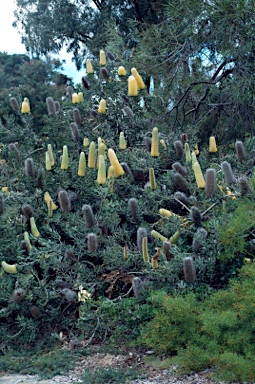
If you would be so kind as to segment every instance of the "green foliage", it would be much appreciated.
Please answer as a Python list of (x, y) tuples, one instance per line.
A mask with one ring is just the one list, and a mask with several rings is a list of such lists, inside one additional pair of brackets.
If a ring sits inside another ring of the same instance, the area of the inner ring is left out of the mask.
[[(228, 213), (222, 217), (222, 224), (218, 227), (219, 233), (219, 237), (220, 243), (223, 248), (220, 258), (225, 261), (243, 257), (246, 256), (245, 251), (247, 254), (247, 243), (249, 239), (249, 231), (253, 228), (254, 216), (254, 202), (247, 199), (239, 200), (237, 208), (233, 211)], [(226, 216), (227, 218), (227, 225), (226, 222)]]
[(232, 380), (251, 381), (255, 379), (254, 372), (254, 345), (253, 341), (254, 333), (253, 319), (254, 315), (253, 296), (253, 288), (255, 269), (255, 264), (244, 266), (240, 271), (239, 280), (232, 280), (228, 288), (217, 291), (203, 302), (197, 302), (193, 295), (189, 294), (182, 297), (173, 297), (162, 294), (155, 297), (158, 308), (154, 313), (154, 318), (143, 330), (138, 342), (144, 343), (159, 353), (166, 353), (177, 356), (169, 360), (178, 364), (179, 369), (183, 372), (188, 372), (192, 370), (198, 371), (210, 366), (216, 366), (215, 377), (228, 381)]

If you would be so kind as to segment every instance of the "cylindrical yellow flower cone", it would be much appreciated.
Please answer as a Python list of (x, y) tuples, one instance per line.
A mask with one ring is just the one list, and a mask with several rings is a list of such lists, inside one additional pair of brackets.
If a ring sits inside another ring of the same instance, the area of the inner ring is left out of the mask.
[(69, 163), (68, 154), (68, 149), (66, 145), (64, 145), (63, 148), (63, 152), (61, 164), (61, 169), (63, 170), (67, 170), (68, 168), (68, 161)]
[(185, 143), (184, 149), (185, 148), (186, 163), (191, 163), (192, 160), (191, 157), (189, 145), (188, 143)]
[(151, 156), (156, 157), (160, 156), (159, 155), (159, 141), (158, 132), (158, 128), (154, 127), (152, 131), (152, 135), (151, 150)]
[(73, 93), (72, 96), (72, 103), (74, 103), (75, 104), (80, 102), (79, 99), (79, 97), (77, 93)]
[(105, 99), (101, 99), (100, 102), (98, 110), (98, 113), (105, 114), (106, 112), (106, 101)]
[(131, 71), (132, 75), (134, 76), (137, 83), (137, 86), (138, 90), (143, 89), (147, 86), (145, 85), (141, 76), (138, 72), (136, 68), (132, 68)]
[(107, 176), (108, 179), (116, 177), (115, 176), (115, 170), (114, 166), (110, 165), (112, 166), (109, 166)]
[(49, 151), (45, 152), (45, 156), (46, 168), (47, 171), (51, 170), (51, 166), (50, 157), (48, 152)]
[(125, 70), (124, 66), (119, 66), (118, 69), (118, 75), (121, 76), (126, 76), (127, 75), (126, 68)]
[(90, 145), (89, 146), (88, 163), (88, 167), (91, 168), (95, 168), (96, 164), (96, 146), (94, 141), (91, 141)]
[(47, 153), (48, 151), (51, 166), (55, 165), (54, 164), (54, 157), (51, 144), (48, 144), (47, 149)]
[(28, 102), (24, 101), (22, 102), (21, 113), (25, 114), (29, 114), (30, 112), (30, 106)]
[(124, 132), (120, 132), (119, 141), (119, 148), (123, 150), (124, 149), (126, 149), (127, 145), (126, 146), (126, 141), (124, 136)]
[(138, 94), (138, 90), (137, 83), (134, 77), (134, 76), (130, 75), (132, 76), (129, 76), (128, 81), (128, 95), (131, 96), (137, 96)]
[(89, 140), (86, 136), (83, 141), (83, 146), (85, 147), (89, 146)]
[(86, 170), (86, 162), (85, 153), (83, 152), (80, 153), (79, 161), (78, 172), (78, 176), (82, 176), (81, 177), (85, 176)]
[(104, 155), (99, 155), (98, 168), (98, 173), (97, 180), (98, 184), (102, 185), (105, 184), (106, 180), (106, 169)]
[(87, 59), (86, 62), (86, 68), (87, 74), (91, 74), (93, 73), (93, 69), (92, 64), (90, 59)]
[(32, 217), (31, 216), (30, 221), (31, 232), (33, 236), (38, 237), (40, 236), (40, 234), (36, 226), (34, 217)]
[(216, 142), (215, 137), (211, 136), (213, 137), (210, 137), (209, 142), (209, 152), (217, 152)]
[(84, 100), (83, 93), (81, 92), (79, 92), (78, 95), (79, 102), (83, 102)]
[(100, 50), (100, 64), (101, 66), (105, 66), (106, 64), (106, 56), (104, 50)]
[(149, 178), (151, 190), (154, 191), (156, 188), (156, 181), (155, 177), (154, 168), (149, 168)]
[(114, 167), (115, 171), (115, 177), (118, 177), (124, 174), (125, 173), (120, 163), (119, 162), (117, 157), (113, 149), (110, 148), (108, 151), (108, 157), (112, 166)]
[(194, 162), (193, 168), (195, 175), (196, 180), (198, 188), (204, 188), (205, 186), (205, 180), (199, 163), (197, 161), (195, 164)]

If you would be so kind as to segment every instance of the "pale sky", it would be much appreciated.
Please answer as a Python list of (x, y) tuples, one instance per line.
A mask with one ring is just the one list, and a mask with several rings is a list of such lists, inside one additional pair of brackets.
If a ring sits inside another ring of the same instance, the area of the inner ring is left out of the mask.
[[(6, 52), (10, 54), (19, 54), (26, 53), (25, 46), (21, 42), (21, 38), (16, 29), (11, 26), (14, 20), (14, 16), (13, 14), (16, 5), (14, 0), (1, 0), (2, 5), (0, 5), (0, 52)], [(63, 48), (58, 57), (61, 60), (66, 60), (66, 64), (64, 66), (64, 73), (68, 76), (72, 78), (75, 84), (81, 82), (82, 72), (77, 72), (75, 65), (71, 60), (72, 55), (67, 53)]]

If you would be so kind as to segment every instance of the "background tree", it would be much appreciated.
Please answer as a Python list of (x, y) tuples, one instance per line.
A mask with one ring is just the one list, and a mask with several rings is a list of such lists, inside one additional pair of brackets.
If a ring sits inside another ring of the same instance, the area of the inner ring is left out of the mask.
[(117, 27), (129, 47), (136, 43), (130, 34), (131, 30), (127, 20), (136, 21), (138, 30), (141, 31), (143, 23), (148, 23), (152, 24), (161, 22), (163, 15), (163, 7), (167, 0), (162, 1), (142, 0), (143, 1), (131, 0), (122, 1), (116, 0), (97, 0), (93, 1), (83, 0), (78, 0), (74, 2), (69, 0), (57, 0), (53, 2), (49, 2), (46, 0), (16, 0), (18, 8), (15, 13), (17, 21), (13, 24), (21, 29), (22, 41), (25, 45), (28, 51), (38, 56), (50, 53), (58, 53), (65, 44), (68, 51), (73, 53), (77, 68), (81, 68), (84, 58), (88, 53), (97, 55), (99, 50), (106, 44), (105, 28), (108, 22)]

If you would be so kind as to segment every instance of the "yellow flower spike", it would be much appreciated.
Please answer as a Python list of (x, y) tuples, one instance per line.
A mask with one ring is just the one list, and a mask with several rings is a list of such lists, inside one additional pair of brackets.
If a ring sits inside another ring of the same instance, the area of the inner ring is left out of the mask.
[(4, 186), (3, 188), (2, 186), (2, 192), (7, 193), (9, 193), (8, 187)]
[(173, 212), (166, 209), (160, 208), (159, 211), (160, 215), (161, 215), (167, 218), (175, 216), (179, 216), (173, 213)]
[(73, 93), (72, 96), (72, 103), (74, 103), (75, 104), (80, 102), (79, 99), (79, 97), (77, 93)]
[(115, 170), (114, 166), (110, 165), (112, 166), (109, 166), (107, 176), (108, 179), (116, 177), (115, 176)]
[(124, 174), (125, 173), (120, 163), (119, 162), (117, 157), (113, 149), (110, 148), (108, 151), (108, 157), (112, 166), (114, 167), (115, 171), (115, 177), (118, 177)]
[(33, 216), (32, 218), (31, 216), (30, 221), (31, 232), (33, 236), (38, 237), (40, 236), (40, 234), (36, 226), (35, 220)]
[(126, 244), (123, 246), (123, 258), (125, 262), (128, 258), (128, 248)]
[(167, 241), (169, 240), (164, 236), (155, 230), (152, 230), (151, 233), (152, 236), (157, 239), (161, 240), (162, 242)]
[(78, 95), (79, 102), (83, 102), (84, 100), (83, 93), (81, 92), (79, 92)]
[(98, 159), (97, 168), (99, 164), (99, 156), (102, 155), (103, 155), (104, 159), (106, 159), (106, 155), (105, 150), (106, 150), (106, 146), (102, 141), (98, 147)]
[(106, 64), (106, 56), (104, 50), (100, 50), (100, 55), (99, 53), (100, 59), (100, 64), (101, 66), (105, 66)]
[(192, 160), (191, 157), (189, 145), (188, 143), (185, 143), (184, 148), (185, 149), (186, 163), (191, 163)]
[(156, 127), (154, 127), (152, 131), (152, 135), (151, 148), (151, 156), (156, 157), (160, 156), (159, 155), (159, 145), (158, 128)]
[(48, 144), (47, 149), (47, 153), (48, 151), (51, 166), (55, 165), (54, 164), (54, 157), (51, 144)]
[(106, 112), (106, 101), (105, 99), (101, 99), (99, 104), (98, 113), (103, 114), (107, 113)]
[(44, 195), (44, 201), (45, 201), (47, 205), (51, 202), (52, 208), (52, 210), (56, 210), (58, 208), (56, 204), (54, 204), (52, 199), (49, 193), (49, 192), (46, 191)]
[(87, 74), (93, 74), (93, 69), (92, 64), (90, 59), (87, 59), (86, 62), (86, 68)]
[(21, 109), (21, 113), (24, 114), (30, 114), (30, 106), (28, 102), (24, 101), (22, 103)]
[(50, 158), (48, 150), (46, 153), (45, 151), (45, 156), (46, 170), (49, 171), (50, 171), (52, 167), (51, 166)]
[(224, 193), (222, 185), (218, 184), (218, 187), (221, 192), (221, 193), (225, 194)]
[(103, 142), (101, 137), (98, 137), (98, 149), (100, 145), (102, 142)]
[(205, 186), (205, 182), (204, 178), (200, 165), (197, 160), (197, 162), (193, 164), (193, 168), (197, 184), (198, 188), (204, 188)]
[(194, 152), (196, 156), (198, 156), (200, 152), (199, 151), (197, 143), (195, 146), (194, 144)]
[(132, 68), (131, 71), (131, 72), (135, 79), (137, 83), (137, 86), (138, 90), (143, 89), (147, 86), (145, 85), (141, 76), (138, 72), (136, 68)]
[(154, 168), (149, 168), (149, 177), (150, 187), (153, 192), (156, 188), (156, 181), (155, 177)]
[(25, 102), (29, 104), (30, 105), (29, 99), (26, 97), (22, 100)]
[(27, 231), (25, 231), (24, 234), (24, 239), (29, 250), (33, 249), (32, 248), (32, 244), (31, 246), (29, 235)]
[(83, 141), (83, 145), (84, 147), (88, 147), (89, 145), (89, 140), (86, 136)]
[(234, 194), (230, 191), (228, 187), (226, 187), (226, 192), (228, 196), (230, 196), (233, 201), (235, 198), (236, 198)]
[(174, 245), (176, 243), (179, 238), (181, 234), (181, 231), (179, 230), (177, 230), (170, 238), (169, 240), (172, 245)]
[(192, 164), (192, 168), (193, 166), (197, 161), (197, 158), (195, 152), (196, 151), (192, 151), (191, 156)]
[(95, 168), (96, 166), (96, 146), (94, 141), (91, 141), (89, 146), (88, 161), (88, 167), (91, 168)]
[(138, 90), (137, 83), (134, 77), (134, 76), (130, 75), (132, 76), (129, 76), (128, 81), (128, 95), (131, 96), (137, 96), (138, 94)]
[(98, 173), (97, 180), (98, 184), (101, 185), (105, 184), (106, 180), (106, 169), (104, 155), (99, 155)]
[(160, 143), (163, 147), (165, 151), (167, 148), (165, 141), (166, 140), (161, 139), (160, 142)]
[(213, 152), (211, 153), (217, 152), (216, 142), (215, 137), (211, 136), (209, 140), (209, 152)]
[(248, 264), (251, 263), (251, 259), (249, 258), (244, 258), (244, 262)]
[(124, 132), (120, 132), (119, 139), (119, 148), (122, 150), (126, 149), (127, 147), (126, 141), (124, 136)]
[(81, 151), (79, 159), (78, 172), (78, 176), (83, 177), (85, 176), (86, 172), (86, 161), (85, 154), (86, 153), (82, 152)]
[(118, 75), (121, 76), (126, 76), (127, 75), (126, 68), (125, 70), (124, 66), (119, 66), (118, 69)]
[(143, 259), (145, 263), (149, 262), (148, 244), (148, 239), (147, 237), (143, 237), (142, 242), (142, 251)]
[(19, 272), (17, 270), (17, 264), (9, 264), (4, 261), (3, 262), (2, 260), (1, 265), (5, 272), (10, 273), (15, 273)]
[(68, 148), (65, 144), (63, 147), (63, 152), (61, 164), (61, 169), (63, 170), (67, 170), (68, 168), (69, 159), (68, 156)]

